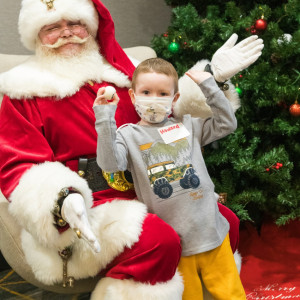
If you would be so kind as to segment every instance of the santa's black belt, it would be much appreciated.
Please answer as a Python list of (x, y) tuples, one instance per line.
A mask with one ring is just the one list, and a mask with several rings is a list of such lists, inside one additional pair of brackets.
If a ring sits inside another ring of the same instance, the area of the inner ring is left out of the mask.
[(111, 188), (121, 191), (126, 191), (133, 188), (133, 183), (130, 171), (120, 171), (112, 173), (103, 171), (98, 165), (95, 158), (79, 158), (78, 165), (78, 174), (82, 177), (86, 179), (91, 190), (94, 192), (105, 190)]

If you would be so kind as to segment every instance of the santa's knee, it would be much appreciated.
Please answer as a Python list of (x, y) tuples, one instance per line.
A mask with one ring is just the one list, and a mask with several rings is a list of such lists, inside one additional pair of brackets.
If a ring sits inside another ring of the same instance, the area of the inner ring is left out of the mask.
[(148, 214), (145, 219), (143, 224), (142, 231), (139, 237), (139, 241), (135, 243), (132, 247), (128, 248), (113, 261), (110, 268), (106, 274), (107, 277), (111, 277), (117, 279), (133, 279), (134, 281), (153, 285), (157, 283), (167, 282), (174, 277), (181, 254), (181, 247), (179, 237), (172, 227), (167, 224), (155, 215), (151, 214)]
[(151, 271), (155, 274), (153, 282), (163, 282), (171, 279), (174, 275), (180, 259), (181, 255), (181, 248), (180, 239), (178, 235), (173, 228), (155, 215), (149, 214), (145, 220), (141, 237), (140, 238), (141, 242), (146, 244), (145, 251), (149, 255), (149, 259), (153, 261), (149, 267)]

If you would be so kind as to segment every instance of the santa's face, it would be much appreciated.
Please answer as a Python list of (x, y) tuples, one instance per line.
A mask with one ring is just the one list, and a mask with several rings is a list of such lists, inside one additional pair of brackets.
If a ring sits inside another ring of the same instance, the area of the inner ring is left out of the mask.
[(65, 56), (72, 56), (78, 54), (81, 50), (86, 40), (89, 36), (89, 34), (85, 26), (78, 21), (74, 22), (74, 21), (61, 20), (61, 21), (45, 26), (41, 29), (39, 33), (39, 37), (41, 44), (49, 47), (55, 50), (58, 54)]

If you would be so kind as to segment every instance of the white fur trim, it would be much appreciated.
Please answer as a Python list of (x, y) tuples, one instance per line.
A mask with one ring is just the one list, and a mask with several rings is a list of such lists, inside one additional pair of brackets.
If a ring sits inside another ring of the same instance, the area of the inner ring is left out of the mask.
[(239, 274), (240, 274), (242, 263), (242, 259), (240, 254), (237, 249), (234, 254), (234, 258)]
[(88, 186), (87, 182), (77, 174), (58, 162), (45, 162), (45, 163), (33, 166), (23, 174), (18, 185), (12, 193), (9, 200), (11, 201), (9, 208), (10, 213), (14, 216), (21, 226), (31, 233), (38, 242), (47, 247), (63, 248), (69, 245), (73, 237), (67, 234), (59, 234), (57, 230), (53, 225), (54, 221), (51, 211), (53, 210), (55, 201), (58, 197), (59, 192), (63, 188), (71, 186), (79, 190), (85, 200), (86, 207), (89, 208), (93, 205), (92, 198), (92, 193)]
[(7, 95), (13, 99), (23, 99), (37, 97), (55, 97), (58, 99), (73, 95), (89, 80), (93, 80), (99, 83), (105, 81), (113, 83), (120, 87), (130, 87), (131, 84), (127, 76), (113, 67), (101, 57), (96, 62), (91, 62), (91, 66), (87, 65), (83, 69), (79, 64), (78, 69), (82, 68), (76, 72), (73, 67), (72, 70), (65, 69), (63, 73), (56, 69), (50, 70), (39, 63), (38, 58), (35, 56), (29, 58), (26, 62), (4, 73), (0, 74), (0, 92)]
[[(193, 117), (197, 117), (206, 118), (212, 116), (211, 108), (206, 104), (206, 99), (200, 88), (191, 78), (184, 74), (179, 80), (179, 88), (180, 96), (174, 107), (174, 115), (178, 118), (182, 118), (182, 115), (189, 114)], [(229, 86), (229, 90), (224, 92), (225, 95), (230, 102), (235, 112), (240, 106), (239, 96), (231, 82), (228, 82)], [(205, 66), (210, 62), (206, 60), (202, 60), (195, 64), (191, 69), (194, 69), (204, 71)]]
[[(62, 234), (67, 236), (72, 237), (73, 254), (68, 263), (68, 275), (72, 276), (76, 279), (80, 279), (95, 276), (103, 269), (118, 255), (123, 252), (124, 247), (130, 247), (139, 240), (142, 229), (143, 222), (146, 216), (147, 212), (146, 206), (138, 201), (122, 200), (115, 200), (110, 203), (107, 203), (88, 210), (90, 224), (101, 245), (101, 249), (100, 253), (95, 253), (85, 241), (77, 238), (74, 232), (70, 229)], [(45, 284), (52, 284), (62, 282), (62, 261), (57, 252), (57, 247), (50, 247), (40, 244), (37, 239), (23, 229), (22, 236), (22, 246), (27, 262), (31, 267), (37, 279)]]
[(182, 279), (177, 271), (174, 276), (170, 281), (163, 283), (158, 283), (154, 285), (146, 284), (135, 281), (131, 279), (127, 280), (122, 280), (110, 278), (109, 277), (101, 279), (99, 283), (95, 288), (91, 296), (91, 300), (131, 300), (135, 299), (146, 300), (181, 300), (183, 291), (183, 283)]
[(40, 0), (23, 0), (19, 17), (19, 31), (21, 38), (21, 40), (25, 47), (30, 50), (34, 50), (39, 31), (42, 27), (59, 21), (62, 19), (74, 21), (80, 20), (82, 23), (86, 25), (90, 34), (95, 37), (98, 29), (98, 14), (91, 0), (55, 0), (53, 9), (48, 10), (47, 5)]

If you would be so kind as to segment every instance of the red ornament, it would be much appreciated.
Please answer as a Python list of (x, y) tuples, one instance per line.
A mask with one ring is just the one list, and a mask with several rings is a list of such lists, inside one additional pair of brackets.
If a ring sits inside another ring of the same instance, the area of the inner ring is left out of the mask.
[(296, 117), (300, 116), (300, 106), (296, 100), (294, 104), (290, 106), (289, 111), (291, 115)]
[(261, 31), (262, 31), (266, 30), (267, 26), (268, 25), (266, 20), (262, 19), (258, 19), (255, 23), (255, 29)]
[(163, 34), (164, 37), (168, 37), (168, 33), (167, 32)]

